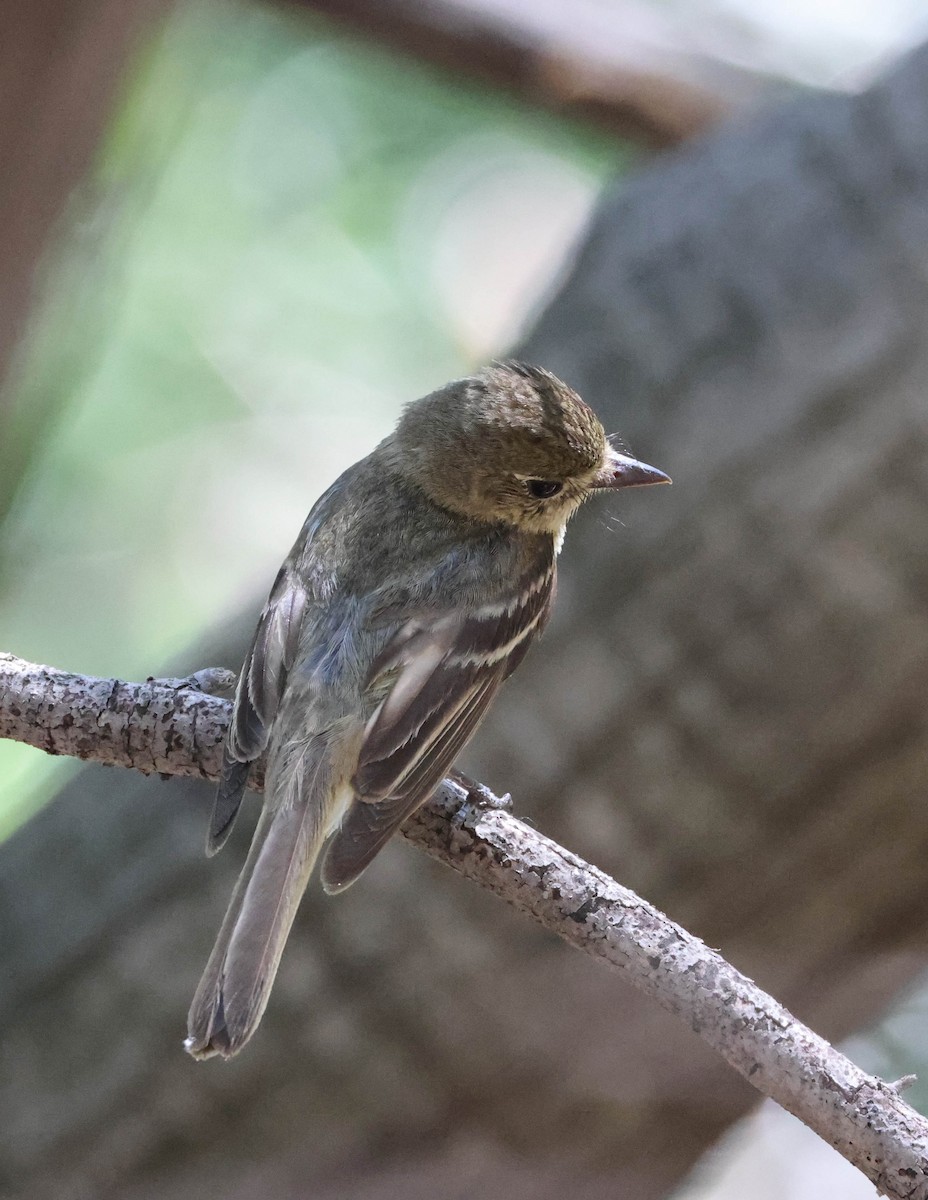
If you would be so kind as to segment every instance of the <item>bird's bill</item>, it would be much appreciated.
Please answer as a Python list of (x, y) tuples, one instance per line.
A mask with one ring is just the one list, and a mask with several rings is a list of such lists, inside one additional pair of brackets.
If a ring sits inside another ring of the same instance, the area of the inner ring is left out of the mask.
[(594, 477), (589, 486), (593, 489), (616, 489), (624, 487), (671, 483), (670, 477), (660, 470), (610, 448), (606, 462)]

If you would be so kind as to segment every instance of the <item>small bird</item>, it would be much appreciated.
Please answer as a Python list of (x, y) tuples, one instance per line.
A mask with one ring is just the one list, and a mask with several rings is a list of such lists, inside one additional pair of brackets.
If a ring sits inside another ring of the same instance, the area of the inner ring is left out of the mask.
[(543, 368), (503, 361), (408, 404), (395, 431), (336, 481), (313, 507), (270, 592), (240, 674), (207, 841), (208, 854), (218, 850), (230, 834), (254, 760), (267, 751), (264, 805), (248, 855), (189, 1013), (186, 1048), (196, 1059), (235, 1055), (253, 1035), (266, 1006), (287, 937), (314, 864), (327, 841), (320, 880), (327, 893), (338, 893), (354, 882), (405, 819), (428, 799), (480, 724), (494, 696), (547, 621), (554, 594), (556, 558), (569, 517), (593, 491), (669, 482), (667, 475), (612, 448), (597, 417), (571, 388)]

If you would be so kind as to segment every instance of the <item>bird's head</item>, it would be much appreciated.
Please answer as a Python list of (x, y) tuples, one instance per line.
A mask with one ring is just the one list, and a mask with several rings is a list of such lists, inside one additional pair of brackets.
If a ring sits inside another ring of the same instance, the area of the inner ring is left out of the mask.
[(574, 511), (595, 491), (670, 481), (665, 474), (613, 449), (598, 418), (571, 388), (545, 369), (514, 362), (496, 363), (473, 376), (455, 381), (406, 407), (394, 439), (403, 467), (432, 500), (441, 506), (479, 521), (510, 524), (529, 531), (559, 534)]

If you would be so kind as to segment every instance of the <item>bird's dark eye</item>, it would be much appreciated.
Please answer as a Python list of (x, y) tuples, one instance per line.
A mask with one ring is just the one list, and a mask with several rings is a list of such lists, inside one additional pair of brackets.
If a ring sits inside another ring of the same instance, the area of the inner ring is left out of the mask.
[(533, 497), (540, 499), (549, 498), (559, 493), (563, 488), (563, 483), (555, 480), (530, 479), (526, 481), (528, 490)]

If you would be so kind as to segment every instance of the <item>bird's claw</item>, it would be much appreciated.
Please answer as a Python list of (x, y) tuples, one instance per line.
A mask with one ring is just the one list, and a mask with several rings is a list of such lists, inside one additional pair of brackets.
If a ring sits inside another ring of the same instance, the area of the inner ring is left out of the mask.
[(459, 771), (453, 771), (449, 777), (465, 791), (466, 795), (457, 808), (451, 821), (453, 831), (460, 831), (475, 809), (485, 809), (506, 810), (512, 808), (512, 798), (510, 793), (498, 796), (482, 783), (476, 781)]
[(149, 676), (145, 682), (172, 688), (177, 691), (192, 690), (211, 695), (229, 697), (234, 693), (238, 677), (235, 673), (224, 668), (214, 667), (202, 669), (182, 678), (171, 677), (165, 678)]

